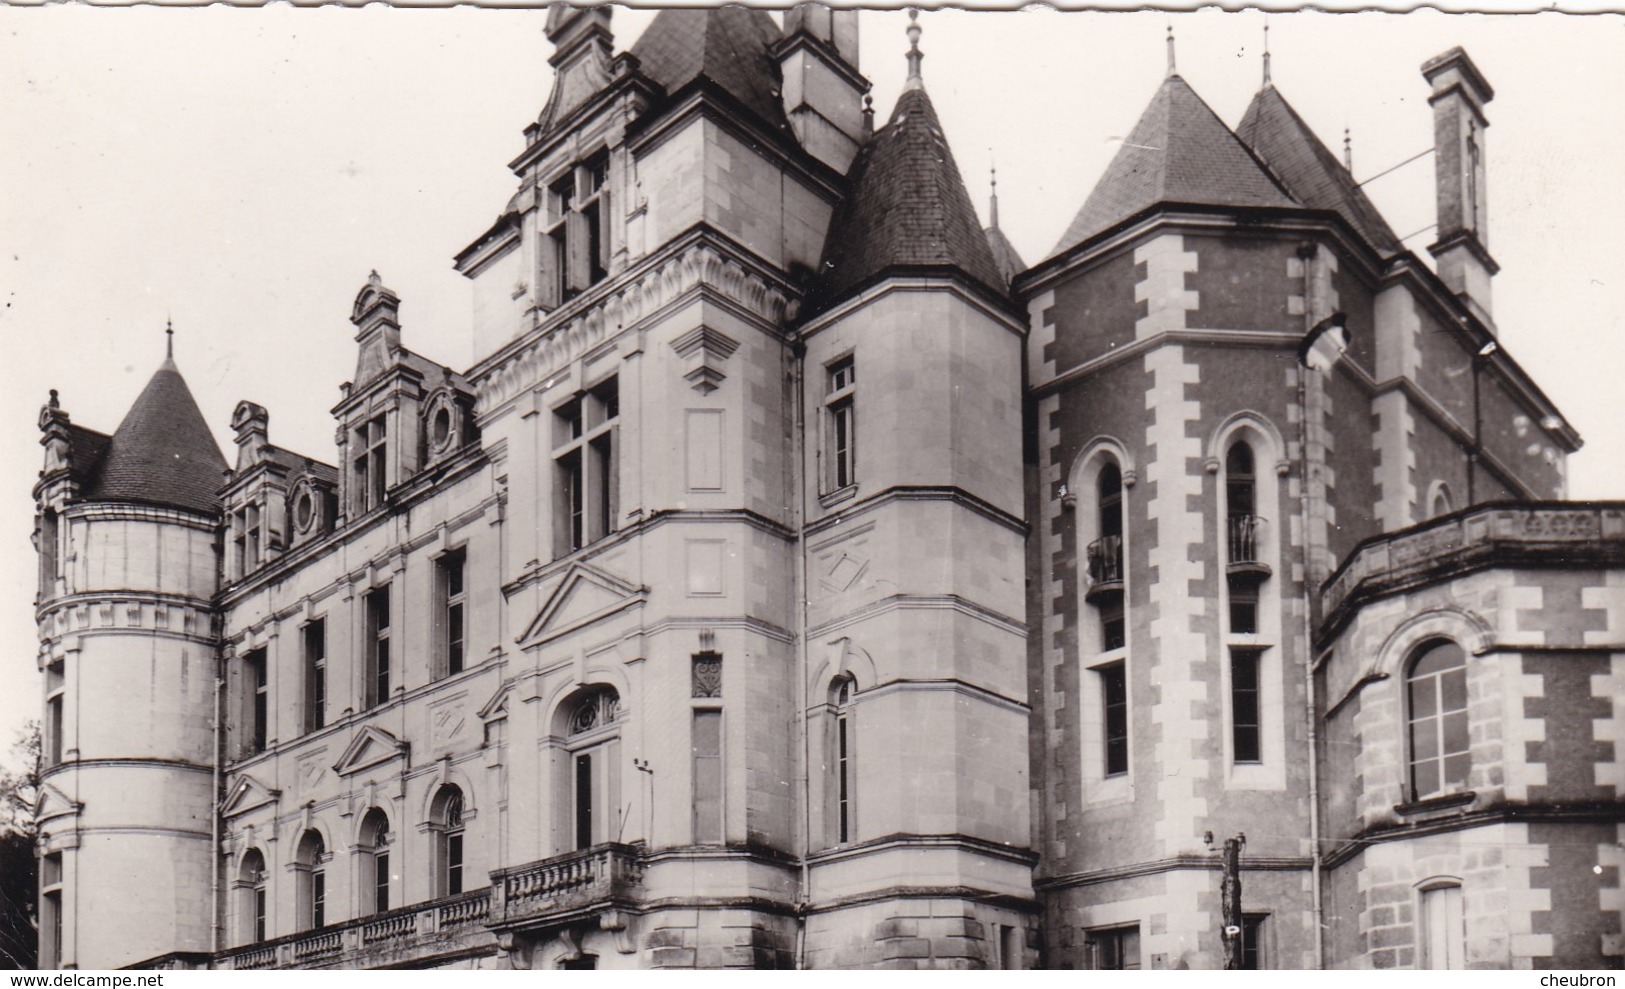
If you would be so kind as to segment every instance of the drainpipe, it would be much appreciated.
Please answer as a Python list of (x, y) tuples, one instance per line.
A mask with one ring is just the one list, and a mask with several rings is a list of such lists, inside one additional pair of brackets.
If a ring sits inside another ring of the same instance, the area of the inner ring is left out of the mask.
[[(1319, 798), (1318, 723), (1316, 708), (1314, 632), (1321, 546), (1314, 534), (1325, 513), (1315, 511), (1320, 488), (1316, 476), (1324, 452), (1318, 444), (1311, 448), (1311, 415), (1322, 415), (1319, 401), (1311, 409), (1311, 374), (1320, 374), (1300, 359), (1298, 391), (1302, 469), (1301, 509), (1303, 520), (1304, 569), (1303, 618), (1307, 740), (1309, 767), (1308, 781), (1314, 969), (1324, 969), (1324, 949)], [(1318, 245), (1305, 244), (1298, 250), (1304, 266), (1305, 336), (1314, 331), (1322, 311), (1331, 312), (1320, 290), (1329, 277)]]
[(798, 784), (803, 807), (803, 819), (799, 845), (799, 879), (795, 969), (806, 969), (806, 912), (810, 899), (810, 829), (811, 825), (810, 776), (811, 741), (807, 713), (809, 698), (808, 602), (807, 598), (808, 568), (805, 526), (807, 513), (806, 502), (807, 483), (804, 408), (804, 344), (798, 340), (792, 350), (794, 385), (793, 389), (796, 469), (791, 472), (791, 478), (797, 489), (792, 496), (793, 520), (797, 534), (797, 569), (795, 579), (795, 591), (798, 601), (795, 609), (798, 680), (796, 717), (800, 724), (802, 751)]
[(211, 924), (210, 949), (211, 955), (219, 952), (221, 929), (220, 864), (220, 805), (222, 736), (221, 721), (224, 681), (222, 668), (223, 658), (217, 651), (213, 704), (213, 747), (211, 773), (212, 778), (211, 839), (210, 855), (211, 863)]

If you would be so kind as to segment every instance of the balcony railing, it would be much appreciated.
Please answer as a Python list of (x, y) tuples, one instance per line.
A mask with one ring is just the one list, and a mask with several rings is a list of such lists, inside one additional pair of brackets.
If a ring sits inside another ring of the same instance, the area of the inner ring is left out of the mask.
[(449, 953), (456, 953), (492, 937), (484, 926), (490, 914), (494, 891), (488, 887), (354, 919), (223, 952), (216, 957), (216, 968), (237, 970), (336, 967), (362, 968), (430, 958)]
[(514, 926), (562, 920), (604, 909), (632, 906), (642, 882), (643, 870), (638, 848), (611, 842), (526, 865), (491, 873), (501, 902), (492, 904), (490, 927)]
[(1265, 519), (1254, 515), (1232, 515), (1227, 518), (1227, 573), (1233, 578), (1240, 578), (1259, 582), (1272, 572), (1263, 558), (1264, 527)]
[(1121, 536), (1107, 536), (1090, 543), (1086, 549), (1086, 561), (1089, 583), (1085, 595), (1086, 600), (1093, 602), (1100, 598), (1115, 594), (1121, 594), (1123, 587), (1123, 549)]

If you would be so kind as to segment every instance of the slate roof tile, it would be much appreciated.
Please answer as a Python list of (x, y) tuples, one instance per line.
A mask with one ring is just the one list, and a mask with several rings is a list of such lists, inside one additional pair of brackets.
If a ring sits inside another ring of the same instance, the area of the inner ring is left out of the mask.
[(778, 126), (786, 121), (777, 89), (777, 66), (769, 51), (780, 38), (780, 31), (765, 9), (729, 6), (712, 9), (682, 8), (662, 10), (630, 50), (639, 59), (642, 71), (672, 94), (701, 76), (711, 80), (769, 123)]
[(88, 501), (126, 502), (178, 508), (202, 514), (216, 514), (219, 510), (218, 490), (222, 487), (227, 465), (193, 397), (173, 361), (166, 359), (146, 386), (112, 436), (95, 482), (87, 496)]

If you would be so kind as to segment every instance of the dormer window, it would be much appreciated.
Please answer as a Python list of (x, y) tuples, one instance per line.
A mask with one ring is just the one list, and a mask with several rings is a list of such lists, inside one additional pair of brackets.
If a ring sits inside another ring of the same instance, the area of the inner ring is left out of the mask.
[(386, 475), (387, 453), (387, 425), (385, 416), (379, 416), (361, 425), (355, 432), (354, 484), (353, 505), (357, 516), (363, 515), (382, 504), (387, 486)]
[(572, 168), (547, 185), (545, 218), (539, 248), (538, 306), (550, 309), (562, 304), (608, 276), (609, 242), (603, 219), (608, 215), (608, 154), (601, 153)]
[(260, 524), (260, 513), (257, 505), (250, 503), (233, 513), (233, 537), (237, 577), (245, 576), (259, 567), (262, 561), (262, 550)]
[(558, 555), (567, 555), (613, 532), (615, 494), (617, 485), (616, 433), (619, 408), (617, 379), (612, 377), (555, 410), (554, 422), (555, 502), (555, 535)]

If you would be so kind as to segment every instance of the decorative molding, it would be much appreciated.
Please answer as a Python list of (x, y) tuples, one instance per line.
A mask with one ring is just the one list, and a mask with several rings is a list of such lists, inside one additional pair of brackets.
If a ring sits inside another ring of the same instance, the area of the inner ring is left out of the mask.
[(700, 326), (680, 336), (671, 343), (672, 348), (687, 362), (688, 368), (683, 376), (694, 389), (705, 395), (717, 389), (726, 376), (721, 369), (738, 346), (737, 341), (710, 327)]
[(773, 326), (782, 325), (790, 299), (782, 287), (718, 248), (713, 239), (701, 240), (696, 236), (665, 254), (655, 256), (604, 293), (581, 303), (580, 308), (565, 307), (551, 328), (531, 337), (469, 376), (477, 388), (476, 417), (483, 417), (615, 335), (656, 314), (693, 290), (709, 290)]
[(375, 726), (369, 725), (363, 727), (348, 745), (332, 767), (339, 776), (347, 776), (407, 755), (410, 744)]

